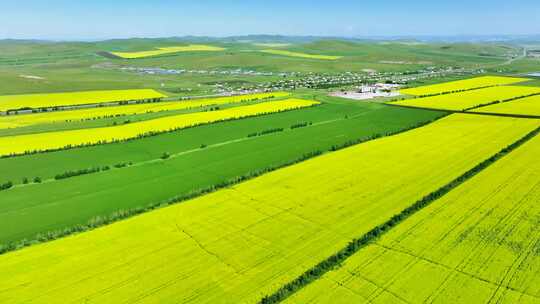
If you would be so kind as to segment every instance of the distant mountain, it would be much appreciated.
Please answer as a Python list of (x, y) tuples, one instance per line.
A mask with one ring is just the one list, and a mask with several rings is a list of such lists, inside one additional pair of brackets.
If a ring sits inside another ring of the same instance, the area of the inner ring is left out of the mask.
[[(174, 37), (152, 38), (139, 38), (139, 37), (120, 39), (112, 39), (100, 41), (89, 41), (81, 40), (81, 42), (115, 43), (128, 41), (135, 42), (148, 42), (157, 41), (161, 42), (208, 43), (237, 43), (241, 42), (250, 43), (290, 43), (294, 44), (301, 43), (310, 43), (322, 40), (334, 40), (356, 42), (391, 41), (437, 43), (502, 43), (523, 44), (540, 43), (540, 34), (536, 35), (467, 35), (445, 36), (372, 36), (350, 37), (328, 36), (295, 36), (273, 35), (252, 35), (221, 37), (199, 36), (186, 36)], [(56, 42), (45, 40), (28, 40), (6, 39), (0, 41), (0, 43), (39, 43)], [(76, 42), (74, 41), (65, 41), (68, 42)]]

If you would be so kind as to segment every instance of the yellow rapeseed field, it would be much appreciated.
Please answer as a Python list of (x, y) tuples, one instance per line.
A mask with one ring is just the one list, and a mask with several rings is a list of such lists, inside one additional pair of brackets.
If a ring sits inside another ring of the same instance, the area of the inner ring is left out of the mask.
[(540, 277), (538, 273), (540, 262), (539, 248), (540, 231), (539, 227), (540, 203), (540, 135), (498, 161), (490, 167), (417, 214), (399, 225), (374, 244), (362, 249), (345, 262), (341, 268), (328, 273), (321, 279), (309, 285), (291, 298), (285, 303), (475, 303), (540, 303)]
[(401, 100), (392, 104), (407, 106), (460, 111), (487, 104), (497, 101), (502, 101), (508, 99), (540, 93), (540, 87), (516, 86), (499, 86), (497, 87), (493, 87), (475, 90), (450, 94), (438, 95), (429, 97)]
[(110, 52), (114, 55), (126, 59), (135, 59), (148, 57), (174, 53), (183, 52), (209, 51), (222, 51), (226, 49), (214, 46), (204, 45), (189, 45), (187, 46), (163, 47), (157, 48), (157, 50), (146, 51), (134, 52)]
[(217, 111), (201, 112), (171, 116), (150, 120), (117, 126), (54, 132), (34, 134), (14, 136), (0, 137), (0, 155), (22, 154), (26, 151), (41, 151), (58, 149), (68, 146), (74, 146), (123, 140), (137, 137), (141, 135), (153, 132), (162, 132), (225, 120), (242, 118), (261, 114), (270, 113), (306, 107), (319, 103), (315, 101), (296, 99), (287, 99), (282, 101), (273, 101), (257, 104), (226, 109)]
[(44, 113), (18, 115), (0, 116), (0, 129), (20, 127), (41, 124), (70, 121), (78, 121), (88, 119), (125, 115), (142, 114), (146, 113), (196, 108), (206, 106), (220, 105), (229, 104), (275, 97), (277, 98), (289, 96), (291, 93), (281, 92), (275, 92), (271, 93), (262, 93), (214, 98), (199, 99), (176, 102), (163, 102), (104, 107), (64, 111), (59, 111)]
[(432, 85), (423, 86), (419, 87), (401, 90), (400, 93), (407, 95), (429, 95), (433, 94), (451, 92), (461, 90), (465, 90), (498, 85), (508, 85), (527, 81), (531, 79), (512, 77), (490, 76), (484, 76), (463, 80), (455, 81)]
[(261, 50), (261, 52), (270, 54), (286, 56), (294, 57), (298, 57), (311, 59), (328, 60), (337, 60), (343, 57), (341, 56), (317, 55), (302, 53), (283, 50), (275, 50), (269, 49), (267, 50)]
[(507, 114), (528, 115), (540, 116), (540, 96), (535, 96), (519, 99), (513, 101), (501, 103), (496, 104), (480, 108), (473, 110), (474, 112), (497, 113)]
[(379, 139), (325, 155), (195, 199), (138, 216), (88, 232), (27, 248), (0, 256), (0, 303), (52, 303), (61, 298), (63, 302), (104, 303), (132, 302), (148, 303), (254, 303), (344, 246), (352, 239), (361, 235), (427, 194), (439, 188), (538, 126), (540, 122), (534, 120), (460, 114), (446, 117), (427, 126), (394, 136)]
[(60, 93), (32, 94), (24, 95), (8, 95), (0, 96), (0, 111), (14, 110), (24, 108), (31, 108), (35, 109), (39, 108), (52, 107), (69, 106), (115, 102), (138, 100), (143, 100), (163, 98), (167, 96), (151, 89), (134, 89), (132, 90), (119, 90), (97, 91), (91, 91)]

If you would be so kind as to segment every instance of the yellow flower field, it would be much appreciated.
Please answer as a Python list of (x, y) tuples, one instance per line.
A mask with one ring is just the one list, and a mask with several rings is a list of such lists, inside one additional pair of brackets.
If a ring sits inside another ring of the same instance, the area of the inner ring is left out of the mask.
[(529, 115), (540, 116), (540, 96), (533, 96), (508, 102), (500, 103), (472, 110), (472, 112), (497, 113), (506, 114)]
[(289, 51), (283, 50), (273, 50), (270, 49), (266, 50), (261, 50), (260, 52), (271, 54), (278, 55), (293, 57), (298, 57), (311, 59), (328, 60), (337, 60), (343, 57), (341, 56), (317, 55)]
[(392, 104), (415, 107), (461, 111), (493, 102), (534, 94), (540, 94), (540, 87), (516, 86), (499, 86), (497, 87), (493, 87), (475, 90), (449, 94), (440, 95), (428, 97), (412, 99), (408, 99), (392, 103)]
[(503, 158), (481, 173), (398, 226), (374, 244), (362, 249), (345, 262), (342, 267), (327, 274), (292, 297), (285, 303), (495, 303), (540, 303), (540, 277), (537, 272), (540, 264), (539, 246), (540, 184), (540, 135)]
[(119, 90), (97, 91), (91, 91), (60, 93), (32, 94), (24, 95), (8, 95), (0, 96), (0, 111), (14, 110), (24, 108), (31, 108), (35, 109), (39, 108), (50, 107), (69, 106), (115, 102), (138, 100), (155, 99), (163, 98), (167, 96), (151, 89), (134, 89), (132, 90)]
[(531, 79), (512, 77), (490, 76), (484, 76), (463, 80), (455, 81), (432, 85), (423, 86), (419, 87), (401, 90), (400, 93), (406, 95), (413, 95), (417, 96), (451, 92), (461, 90), (465, 90), (498, 85), (508, 85), (527, 81)]
[(195, 108), (206, 106), (220, 105), (245, 102), (246, 101), (257, 100), (274, 97), (276, 98), (289, 96), (291, 94), (284, 92), (275, 92), (273, 93), (262, 93), (245, 95), (189, 100), (177, 102), (165, 102), (137, 104), (118, 106), (102, 107), (65, 111), (59, 111), (44, 113), (18, 115), (0, 116), (0, 129), (20, 127), (41, 124), (70, 121), (77, 121), (95, 118), (109, 117), (119, 115), (127, 115), (176, 110)]
[(206, 45), (190, 45), (186, 46), (166, 47), (156, 48), (156, 50), (135, 52), (110, 52), (114, 55), (126, 59), (135, 59), (148, 57), (161, 55), (181, 52), (214, 51), (224, 51), (224, 48)]
[(533, 120), (459, 114), (446, 117), (427, 126), (394, 136), (386, 137), (322, 156), (195, 199), (147, 213), (88, 232), (27, 248), (0, 256), (0, 303), (51, 303), (61, 298), (63, 302), (102, 303), (134, 302), (141, 303), (255, 303), (263, 297), (346, 245), (351, 239), (361, 235), (427, 194), (439, 188), (538, 126), (540, 122)]
[(307, 107), (317, 104), (319, 102), (299, 99), (288, 99), (281, 101), (274, 101), (216, 111), (201, 112), (171, 116), (150, 120), (117, 126), (54, 132), (15, 136), (0, 137), (0, 155), (5, 155), (20, 154), (26, 151), (41, 151), (59, 149), (68, 146), (74, 146), (108, 142), (135, 138), (141, 135), (153, 132), (162, 132), (225, 120), (242, 118), (261, 114), (270, 113)]

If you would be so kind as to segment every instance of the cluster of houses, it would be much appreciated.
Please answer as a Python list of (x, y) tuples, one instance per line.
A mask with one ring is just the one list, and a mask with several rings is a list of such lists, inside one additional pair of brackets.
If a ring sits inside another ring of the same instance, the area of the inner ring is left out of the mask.
[(363, 93), (387, 95), (392, 93), (398, 86), (402, 86), (414, 81), (422, 79), (435, 78), (451, 75), (475, 75), (483, 71), (470, 70), (459, 68), (450, 68), (427, 68), (419, 71), (399, 72), (375, 72), (365, 73), (348, 72), (337, 74), (322, 74), (310, 73), (302, 76), (294, 77), (287, 77), (275, 81), (262, 83), (249, 86), (241, 85), (217, 84), (214, 89), (214, 93), (222, 93), (230, 91), (270, 91), (291, 90), (304, 88), (325, 89), (341, 88), (346, 87), (350, 89), (357, 89), (357, 93)]
[(121, 70), (149, 75), (173, 75), (192, 74), (215, 75), (248, 76), (274, 76), (272, 81), (253, 84), (242, 81), (217, 81), (207, 93), (212, 94), (222, 95), (233, 93), (266, 92), (271, 91), (292, 90), (304, 88), (319, 89), (348, 88), (347, 94), (353, 95), (359, 99), (378, 97), (388, 97), (395, 96), (398, 87), (411, 82), (422, 79), (441, 77), (451, 75), (469, 75), (483, 72), (481, 71), (461, 68), (447, 67), (430, 67), (419, 70), (396, 72), (378, 72), (373, 70), (357, 72), (346, 72), (335, 74), (288, 72), (272, 72), (241, 69), (221, 70), (205, 70), (171, 69), (148, 67), (122, 67)]
[(130, 72), (134, 72), (143, 75), (170, 75), (191, 74), (214, 75), (231, 75), (254, 76), (272, 76), (289, 77), (293, 77), (297, 75), (297, 73), (291, 72), (292, 73), (282, 72), (277, 73), (273, 72), (265, 72), (249, 70), (242, 69), (220, 70), (200, 70), (178, 69), (169, 69), (149, 67), (122, 67), (121, 70)]

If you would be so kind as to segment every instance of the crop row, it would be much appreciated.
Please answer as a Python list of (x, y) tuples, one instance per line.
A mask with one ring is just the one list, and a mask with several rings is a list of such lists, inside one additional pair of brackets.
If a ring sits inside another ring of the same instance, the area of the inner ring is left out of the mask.
[(313, 106), (319, 104), (318, 102), (298, 99), (289, 99), (281, 101), (275, 101), (252, 105), (233, 108), (218, 111), (194, 113), (172, 116), (118, 126), (46, 133), (4, 137), (0, 137), (0, 156), (11, 156), (25, 154), (30, 154), (42, 151), (52, 151), (77, 147), (116, 142), (156, 135), (161, 133), (174, 131), (191, 127), (228, 120), (231, 120), (292, 110)]
[(49, 302), (61, 296), (65, 301), (83, 298), (89, 303), (114, 302), (118, 300), (131, 301), (138, 299), (156, 300), (153, 290), (159, 290), (159, 302), (178, 301), (178, 295), (201, 302), (253, 302), (297, 277), (326, 257), (337, 251), (359, 234), (367, 233), (411, 204), (449, 183), (484, 160), (538, 127), (537, 121), (461, 114), (449, 116), (427, 126), (394, 136), (382, 138), (313, 159), (191, 200), (68, 238), (0, 256), (0, 274), (8, 274), (1, 298), (7, 302), (15, 297), (19, 300), (33, 299), (38, 302)]

